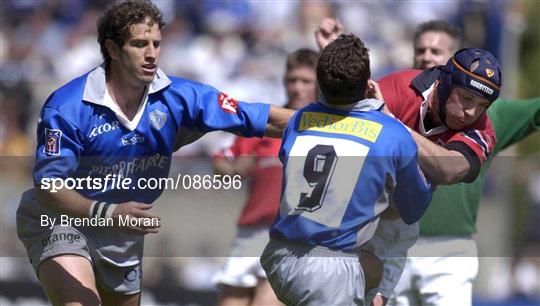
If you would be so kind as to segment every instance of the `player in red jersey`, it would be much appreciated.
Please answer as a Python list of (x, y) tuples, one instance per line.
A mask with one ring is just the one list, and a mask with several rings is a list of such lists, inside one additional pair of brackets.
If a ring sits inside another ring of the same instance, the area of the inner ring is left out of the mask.
[[(392, 73), (379, 81), (381, 91), (389, 111), (411, 129), (412, 134), (419, 147), (419, 162), (426, 174), (432, 178), (434, 183), (443, 184), (452, 184), (458, 182), (473, 182), (478, 175), (481, 164), (490, 156), (495, 144), (495, 135), (485, 111), (490, 104), (498, 97), (502, 80), (498, 62), (489, 52), (479, 49), (466, 49), (458, 51), (444, 66), (436, 66), (428, 70), (409, 70)], [(384, 297), (389, 297), (402, 272), (408, 248), (412, 247), (418, 236), (418, 223), (413, 226), (406, 226), (398, 220), (382, 220), (374, 238), (366, 248), (385, 259), (384, 276), (378, 291)], [(325, 19), (321, 23), (316, 35), (317, 43), (322, 48), (341, 33), (341, 23), (332, 19)], [(376, 298), (377, 303), (386, 302)]]
[[(280, 305), (267, 280), (259, 261), (259, 257), (268, 241), (268, 228), (272, 223), (278, 209), (281, 191), (282, 171), (281, 163), (277, 157), (281, 143), (281, 139), (268, 138), (246, 138), (238, 137), (232, 147), (222, 151), (217, 154), (214, 161), (215, 171), (221, 174), (238, 175), (249, 178), (250, 184), (248, 199), (237, 222), (238, 231), (227, 261), (214, 280), (221, 285), (222, 291), (219, 300), (219, 305)], [(288, 101), (285, 108), (298, 109), (317, 100), (317, 88), (315, 68), (318, 60), (318, 53), (308, 49), (299, 49), (287, 57), (286, 72), (284, 78), (284, 84)]]
[[(479, 49), (465, 49), (457, 52), (448, 62), (446, 66), (436, 66), (428, 70), (406, 70), (392, 73), (379, 80), (379, 85), (387, 107), (392, 114), (410, 128), (419, 148), (420, 164), (435, 183), (444, 184), (472, 181), (478, 173), (480, 164), (488, 157), (496, 141), (493, 130), (485, 112), (487, 108), (498, 96), (502, 78), (497, 60), (489, 52)], [(342, 32), (342, 26), (337, 20), (326, 18), (321, 23), (316, 35), (317, 42), (322, 49)]]

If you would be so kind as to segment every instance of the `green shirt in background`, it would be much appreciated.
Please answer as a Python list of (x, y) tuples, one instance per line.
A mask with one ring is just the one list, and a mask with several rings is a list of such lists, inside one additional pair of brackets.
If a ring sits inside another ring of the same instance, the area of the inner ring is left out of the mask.
[(470, 236), (476, 232), (476, 218), (481, 195), (489, 168), (494, 156), (499, 152), (524, 138), (540, 128), (540, 97), (526, 100), (497, 100), (488, 109), (488, 115), (491, 120), (495, 133), (497, 141), (489, 160), (484, 163), (477, 179), (469, 184), (462, 183), (446, 186), (438, 186), (431, 203), (420, 222), (420, 236)]

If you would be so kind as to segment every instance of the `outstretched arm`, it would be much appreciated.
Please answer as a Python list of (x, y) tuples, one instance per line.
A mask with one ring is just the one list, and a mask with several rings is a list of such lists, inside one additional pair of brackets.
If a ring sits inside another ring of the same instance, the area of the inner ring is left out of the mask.
[(281, 138), (282, 134), (294, 112), (292, 110), (274, 106), (271, 106), (270, 109), (268, 122), (266, 128), (264, 135), (268, 137)]

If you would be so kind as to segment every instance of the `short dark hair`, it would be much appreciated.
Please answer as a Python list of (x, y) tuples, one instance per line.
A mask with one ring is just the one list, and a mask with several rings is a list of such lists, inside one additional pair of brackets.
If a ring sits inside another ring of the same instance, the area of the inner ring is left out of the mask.
[(413, 44), (415, 48), (419, 37), (423, 34), (427, 32), (440, 32), (445, 33), (452, 38), (454, 42), (453, 45), (453, 51), (458, 51), (460, 44), (460, 33), (459, 29), (455, 26), (446, 21), (440, 20), (432, 20), (420, 24), (416, 29), (414, 36)]
[(328, 103), (335, 104), (346, 104), (353, 103), (360, 100), (365, 99), (367, 83), (371, 76), (370, 69), (370, 61), (368, 51), (364, 44), (359, 38), (352, 34), (342, 34), (334, 41), (324, 48), (317, 64), (317, 80), (321, 91)]
[(305, 48), (301, 48), (291, 53), (287, 56), (286, 65), (286, 71), (289, 71), (293, 69), (301, 67), (305, 67), (310, 68), (314, 70), (316, 69), (317, 63), (319, 57), (319, 53), (311, 49)]
[(150, 19), (149, 25), (156, 23), (160, 29), (165, 25), (162, 14), (154, 4), (148, 0), (129, 0), (112, 6), (104, 14), (97, 22), (98, 38), (98, 43), (107, 68), (109, 67), (111, 58), (106, 48), (105, 43), (107, 39), (112, 40), (116, 45), (121, 46), (129, 39), (131, 29), (133, 25), (145, 22), (146, 18)]

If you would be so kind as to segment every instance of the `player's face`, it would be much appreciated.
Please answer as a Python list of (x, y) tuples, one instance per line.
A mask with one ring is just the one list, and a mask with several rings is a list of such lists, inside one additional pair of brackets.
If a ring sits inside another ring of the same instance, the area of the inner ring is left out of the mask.
[(414, 56), (414, 69), (428, 69), (438, 65), (445, 65), (452, 55), (453, 39), (447, 34), (443, 32), (426, 32), (421, 35), (418, 38), (415, 45)]
[(307, 67), (296, 67), (288, 71), (285, 76), (284, 81), (288, 100), (287, 107), (294, 109), (299, 109), (312, 102), (316, 101), (317, 97), (316, 74), (314, 69)]
[(463, 88), (455, 87), (450, 93), (445, 105), (446, 115), (446, 123), (449, 128), (453, 130), (461, 130), (473, 124), (482, 114), (486, 110), (490, 103), (488, 100), (472, 93)]
[(150, 26), (147, 22), (136, 24), (132, 26), (130, 38), (124, 44), (121, 48), (119, 53), (118, 60), (119, 68), (125, 72), (124, 75), (132, 79), (140, 85), (146, 85), (152, 82), (157, 70), (159, 60), (161, 39), (161, 33), (157, 24), (155, 22)]

